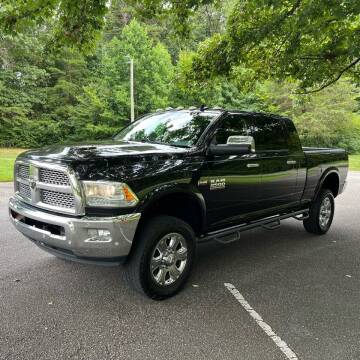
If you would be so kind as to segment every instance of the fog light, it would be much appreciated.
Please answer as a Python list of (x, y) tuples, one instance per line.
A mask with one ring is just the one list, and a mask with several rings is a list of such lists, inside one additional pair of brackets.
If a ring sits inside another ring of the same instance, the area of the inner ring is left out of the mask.
[(89, 238), (84, 242), (92, 242), (103, 243), (107, 243), (112, 241), (112, 239), (110, 231), (103, 229), (88, 229), (88, 234), (90, 238)]

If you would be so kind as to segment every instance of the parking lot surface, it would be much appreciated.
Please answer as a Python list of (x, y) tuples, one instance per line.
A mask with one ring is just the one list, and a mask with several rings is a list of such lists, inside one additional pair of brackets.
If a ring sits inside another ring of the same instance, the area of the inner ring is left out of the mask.
[(7, 200), (12, 192), (12, 184), (0, 184), (0, 359), (197, 359), (286, 360), (287, 356), (224, 284), (231, 284), (253, 309), (299, 359), (360, 359), (360, 173), (350, 173), (347, 191), (336, 200), (336, 212), (333, 226), (327, 235), (319, 237), (305, 233), (301, 223), (295, 220), (286, 220), (279, 229), (272, 231), (258, 229), (243, 233), (240, 241), (228, 245), (206, 244), (199, 248), (197, 264), (186, 288), (174, 298), (160, 302), (154, 302), (133, 291), (124, 280), (122, 268), (103, 268), (64, 261), (43, 252), (14, 230), (7, 217)]

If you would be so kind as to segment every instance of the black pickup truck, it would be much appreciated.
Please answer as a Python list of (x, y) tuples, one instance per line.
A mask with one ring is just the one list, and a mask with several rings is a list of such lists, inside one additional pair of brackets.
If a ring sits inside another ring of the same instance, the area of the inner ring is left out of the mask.
[(19, 156), (15, 165), (15, 194), (9, 201), (10, 218), (17, 229), (41, 248), (59, 257), (87, 263), (114, 265), (124, 263), (127, 277), (136, 288), (155, 300), (171, 296), (181, 289), (189, 276), (198, 243), (211, 240), (226, 243), (238, 240), (242, 231), (259, 226), (269, 230), (278, 227), (283, 219), (292, 217), (303, 222), (305, 229), (311, 233), (321, 235), (329, 231), (334, 215), (334, 199), (344, 190), (348, 169), (348, 155), (343, 149), (302, 148), (297, 132), (291, 120), (280, 116), (239, 111), (179, 109), (157, 112), (143, 117), (125, 128), (110, 141), (87, 144), (61, 145), (26, 152)]

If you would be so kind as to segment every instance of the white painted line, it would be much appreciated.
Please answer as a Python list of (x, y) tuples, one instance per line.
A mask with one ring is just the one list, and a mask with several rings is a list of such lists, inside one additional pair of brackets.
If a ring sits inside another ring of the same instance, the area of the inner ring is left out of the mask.
[(349, 172), (348, 175), (347, 179), (349, 180), (350, 179), (356, 178), (357, 180), (360, 176), (360, 171), (356, 171), (358, 172)]
[(224, 285), (232, 294), (242, 306), (250, 315), (256, 322), (260, 327), (273, 341), (277, 346), (285, 355), (287, 359), (292, 360), (299, 360), (296, 354), (291, 349), (272, 329), (262, 318), (250, 305), (241, 294), (232, 284), (228, 283), (224, 283)]

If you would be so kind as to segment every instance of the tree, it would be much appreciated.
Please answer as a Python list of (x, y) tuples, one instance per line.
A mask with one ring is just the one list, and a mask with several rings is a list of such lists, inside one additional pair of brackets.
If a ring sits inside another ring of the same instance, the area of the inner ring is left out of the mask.
[(32, 147), (70, 140), (96, 139), (109, 138), (129, 120), (129, 72), (128, 55), (134, 59), (135, 69), (137, 116), (158, 108), (168, 106), (170, 93), (173, 86), (173, 67), (169, 53), (162, 44), (151, 39), (144, 27), (133, 21), (123, 28), (120, 33), (109, 41), (104, 40), (97, 49), (96, 53), (90, 56), (85, 56), (76, 49), (65, 47), (55, 52), (49, 52), (47, 46), (50, 36), (47, 32), (48, 25), (44, 28), (38, 28), (34, 35), (28, 34), (8, 35), (0, 37), (0, 145)]
[[(332, 84), (345, 75), (358, 82), (360, 77), (360, 25), (359, 20), (360, 2), (356, 0), (333, 1), (329, 0), (236, 0), (229, 14), (225, 32), (216, 34), (202, 42), (193, 64), (193, 71), (201, 80), (216, 75), (228, 75), (234, 67), (239, 65), (253, 69), (256, 74), (256, 79), (282, 79), (291, 78), (298, 80), (301, 92), (319, 91)], [(143, 6), (154, 14), (172, 13), (176, 22), (186, 24), (186, 20), (204, 4), (217, 2), (204, 0), (176, 1), (147, 0)], [(180, 24), (180, 30), (185, 26)]]
[(357, 88), (348, 80), (342, 79), (334, 85), (314, 94), (306, 95), (295, 94), (294, 90), (297, 84), (288, 82), (284, 83), (269, 81), (258, 85), (256, 92), (257, 96), (266, 104), (267, 111), (282, 114), (293, 119), (297, 127), (303, 145), (308, 146), (339, 147), (343, 147), (352, 152), (356, 152), (360, 151), (360, 116), (356, 111), (358, 105), (356, 99), (359, 93)]
[(77, 114), (78, 98), (83, 92), (83, 88), (90, 80), (89, 63), (77, 50), (65, 49), (54, 54), (46, 51), (48, 36), (45, 31), (38, 31), (34, 34), (20, 34), (16, 36), (7, 35), (0, 38), (0, 47), (2, 51), (0, 55), (0, 145), (11, 146), (37, 147), (42, 145), (63, 141), (83, 127), (86, 121), (79, 125), (79, 118)]
[(155, 109), (167, 106), (169, 99), (168, 97), (172, 86), (173, 68), (170, 56), (166, 48), (160, 43), (155, 43), (149, 36), (144, 26), (140, 25), (137, 21), (133, 20), (130, 24), (125, 27), (119, 37), (115, 37), (108, 43), (104, 45), (103, 52), (103, 76), (106, 86), (109, 90), (109, 107), (113, 113), (120, 120), (129, 119), (129, 57), (134, 58), (135, 76), (135, 84), (136, 114), (140, 115)]
[[(320, 91), (345, 75), (358, 82), (360, 78), (360, 27), (359, 22), (360, 4), (358, 0), (335, 1), (331, 0), (229, 0), (225, 1), (213, 0), (188, 0), (184, 1), (172, 0), (114, 0), (110, 2), (103, 0), (40, 0), (28, 1), (4, 0), (0, 13), (0, 28), (9, 33), (17, 33), (46, 22), (50, 19), (54, 19), (56, 25), (52, 30), (52, 44), (76, 46), (84, 51), (95, 48), (95, 42), (105, 24), (105, 17), (110, 7), (111, 13), (107, 21), (124, 25), (134, 16), (153, 26), (153, 30), (158, 32), (161, 42), (166, 43), (173, 57), (181, 50), (192, 50), (200, 38), (208, 37), (201, 46), (193, 63), (193, 73), (202, 80), (215, 75), (229, 75), (233, 68), (240, 65), (254, 70), (257, 79), (281, 79), (290, 78), (297, 79), (301, 92)], [(183, 43), (176, 34), (186, 35), (189, 43), (184, 48)], [(226, 27), (223, 26), (227, 17)], [(113, 36), (108, 30), (107, 35)]]
[(172, 24), (178, 34), (185, 35), (189, 35), (194, 24), (190, 20), (194, 14), (205, 7), (214, 5), (217, 7), (221, 6), (222, 1), (218, 0), (186, 0), (182, 1), (174, 0), (166, 1), (168, 0), (127, 0), (129, 4), (133, 5), (139, 15), (143, 18), (153, 18), (155, 17), (160, 18), (169, 17), (173, 19)]
[(49, 79), (49, 75), (43, 67), (41, 59), (42, 47), (38, 39), (23, 35), (15, 38), (11, 36), (4, 36), (0, 37), (0, 47), (2, 51), (0, 59), (0, 144), (8, 145), (16, 145), (19, 141), (19, 134), (31, 124), (31, 118), (36, 116), (41, 113), (46, 101), (46, 85)]
[(88, 50), (93, 48), (96, 40), (99, 36), (104, 25), (104, 17), (107, 11), (107, 0), (83, 0), (79, 1), (67, 0), (35, 0), (31, 1), (21, 0), (3, 0), (1, 5), (0, 18), (0, 28), (7, 33), (11, 34), (28, 31), (31, 27), (36, 28), (40, 25), (48, 25), (48, 21), (52, 19), (56, 19), (56, 26), (50, 29), (53, 31), (53, 43), (58, 47), (64, 45), (75, 45), (83, 50)]

